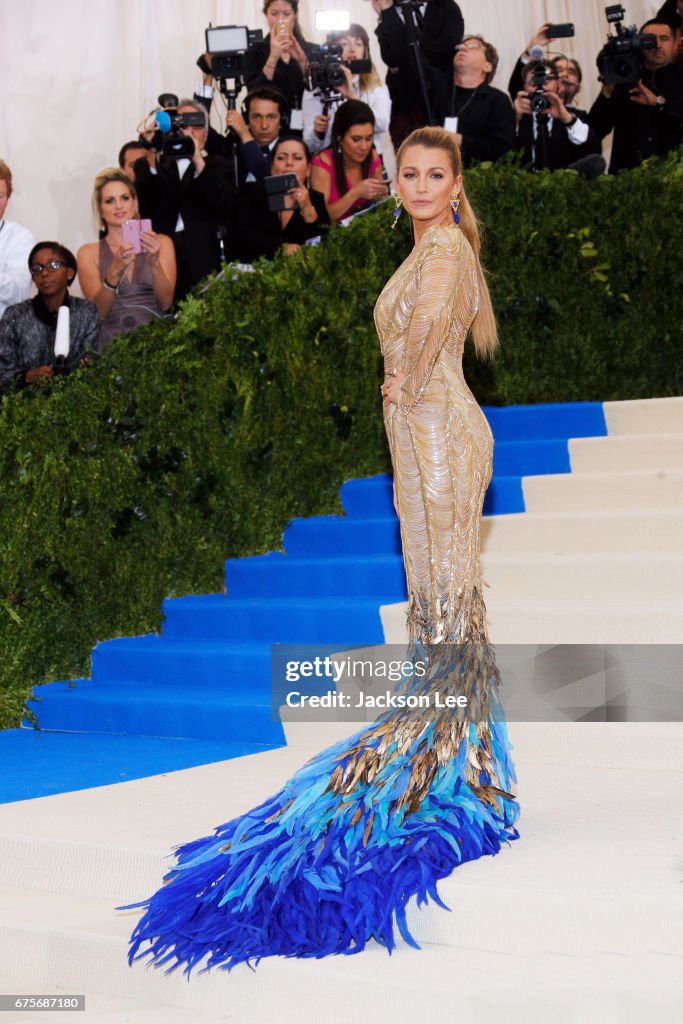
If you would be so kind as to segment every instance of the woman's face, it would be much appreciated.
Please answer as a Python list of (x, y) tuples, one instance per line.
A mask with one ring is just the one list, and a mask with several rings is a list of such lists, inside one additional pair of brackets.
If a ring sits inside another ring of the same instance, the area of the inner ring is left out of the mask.
[(276, 30), (276, 23), (284, 20), (288, 22), (290, 27), (294, 24), (295, 18), (294, 7), (286, 0), (274, 0), (267, 8), (265, 13), (268, 24), (269, 30), (273, 34)]
[(342, 50), (342, 59), (345, 61), (365, 60), (367, 57), (363, 40), (357, 36), (347, 35), (340, 38), (340, 43)]
[(353, 164), (360, 164), (366, 159), (372, 148), (374, 127), (370, 122), (351, 126), (342, 137), (340, 143), (343, 156), (346, 161)]
[(137, 215), (137, 204), (129, 187), (122, 182), (114, 181), (105, 184), (102, 188), (100, 198), (100, 213), (104, 224), (108, 226), (120, 225), (126, 220), (134, 219)]
[(305, 184), (309, 169), (309, 164), (302, 144), (296, 140), (288, 140), (278, 145), (272, 163), (273, 174), (295, 173), (299, 184)]
[[(34, 254), (31, 264), (31, 276), (41, 296), (50, 297), (66, 291), (74, 275), (73, 269), (66, 266), (59, 255), (50, 248), (41, 248)], [(53, 262), (61, 264), (59, 268), (55, 270), (48, 264)]]
[(451, 198), (458, 195), (462, 187), (462, 177), (454, 174), (449, 150), (429, 148), (416, 145), (410, 147), (403, 152), (397, 178), (397, 189), (410, 216), (419, 221), (426, 221), (428, 225), (442, 222), (447, 215), (451, 215)]

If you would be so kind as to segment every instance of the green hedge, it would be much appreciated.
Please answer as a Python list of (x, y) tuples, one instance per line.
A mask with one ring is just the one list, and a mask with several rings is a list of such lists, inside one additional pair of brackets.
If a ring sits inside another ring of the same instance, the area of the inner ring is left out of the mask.
[[(222, 589), (223, 558), (277, 548), (288, 518), (338, 510), (338, 487), (344, 479), (388, 469), (378, 391), (382, 369), (371, 315), (377, 293), (411, 245), (406, 216), (392, 232), (389, 205), (333, 232), (325, 246), (257, 266), (255, 272), (226, 276), (183, 305), (177, 323), (154, 323), (115, 343), (94, 367), (5, 398), (0, 407), (0, 532), (0, 725), (16, 726), (33, 683), (87, 673), (90, 650), (97, 640), (158, 629), (163, 596)], [(468, 355), (468, 375), (479, 401), (497, 404), (585, 399), (621, 399), (681, 393), (681, 322), (683, 318), (683, 269), (679, 253), (682, 164), (673, 159), (589, 184), (570, 173), (530, 175), (511, 164), (469, 172), (468, 190), (486, 227), (485, 253), (503, 344), (495, 364), (479, 365)]]

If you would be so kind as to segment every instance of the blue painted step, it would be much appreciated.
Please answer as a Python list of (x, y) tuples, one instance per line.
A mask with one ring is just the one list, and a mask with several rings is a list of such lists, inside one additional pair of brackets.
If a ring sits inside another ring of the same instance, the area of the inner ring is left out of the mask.
[(406, 585), (403, 561), (400, 554), (384, 555), (362, 554), (342, 557), (335, 555), (323, 558), (300, 558), (279, 553), (247, 558), (226, 560), (226, 585), (229, 597), (248, 597), (260, 595), (271, 597), (310, 597), (313, 586), (317, 595), (332, 597), (374, 597), (384, 603), (403, 600), (406, 596)]
[[(340, 492), (342, 504), (346, 516), (352, 519), (367, 521), (371, 519), (396, 519), (393, 504), (393, 493), (392, 480), (389, 475), (383, 474), (367, 478), (348, 481), (343, 484)], [(488, 489), (484, 505), (484, 514), (503, 514), (524, 511), (521, 479), (520, 475), (494, 477)], [(569, 472), (569, 461), (565, 442), (564, 458), (557, 456), (553, 459), (553, 468), (542, 472)], [(284, 546), (290, 554), (313, 554), (313, 549), (292, 550), (289, 541), (289, 534), (286, 529), (284, 537)], [(367, 554), (385, 553), (387, 549), (383, 543), (378, 549), (370, 547)], [(347, 553), (345, 548), (340, 551), (328, 550), (327, 555)], [(543, 454), (536, 453), (536, 466), (543, 458)], [(333, 517), (316, 517), (317, 522)]]
[(198, 740), (90, 733), (51, 732), (32, 729), (0, 730), (0, 761), (5, 769), (0, 774), (0, 803), (12, 802), (118, 783), (231, 759), (281, 746), (282, 740), (272, 744), (260, 744), (219, 740)]
[[(231, 599), (222, 594), (168, 599), (163, 602), (163, 610), (166, 617), (163, 630), (165, 638), (210, 639), (217, 636), (229, 641), (276, 643), (382, 643), (383, 635), (377, 598), (335, 598), (251, 599)], [(315, 580), (311, 580), (311, 593), (315, 594)]]
[(224, 739), (229, 742), (260, 743), (275, 746), (282, 742), (282, 726), (272, 716), (269, 689), (260, 688), (259, 696), (250, 692), (249, 678), (243, 678), (241, 690), (227, 695), (190, 688), (185, 691), (176, 688), (165, 691), (159, 687), (136, 686), (132, 695), (130, 686), (104, 685), (88, 680), (79, 681), (76, 685), (58, 682), (41, 687), (38, 697), (29, 702), (39, 719), (43, 729), (77, 732), (90, 732), (210, 740)]
[(246, 672), (249, 676), (249, 693), (266, 692), (269, 686), (270, 674), (270, 644), (227, 643), (218, 639), (205, 642), (170, 641), (164, 636), (151, 635), (145, 637), (117, 639), (98, 644), (92, 655), (92, 675), (100, 684), (123, 683), (135, 692), (138, 684), (158, 684), (165, 689), (185, 688), (224, 694), (243, 687)]
[(496, 441), (528, 441), (532, 439), (572, 438), (607, 435), (607, 429), (602, 402), (576, 402), (500, 407), (484, 406), (483, 410), (487, 418)]

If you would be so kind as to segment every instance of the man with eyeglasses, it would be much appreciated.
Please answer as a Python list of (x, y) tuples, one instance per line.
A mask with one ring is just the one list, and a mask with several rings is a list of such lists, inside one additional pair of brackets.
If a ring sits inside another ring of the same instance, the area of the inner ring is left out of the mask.
[(5, 394), (14, 386), (23, 386), (59, 373), (67, 373), (83, 364), (87, 353), (93, 351), (100, 331), (100, 317), (94, 302), (70, 296), (68, 290), (76, 275), (76, 259), (69, 249), (56, 242), (44, 241), (36, 244), (30, 251), (27, 262), (30, 274), (37, 288), (36, 297), (9, 306), (0, 320), (0, 394)]
[(479, 35), (467, 35), (456, 48), (451, 75), (445, 75), (434, 69), (429, 70), (435, 121), (454, 133), (462, 152), (463, 164), (466, 168), (476, 162), (497, 160), (512, 148), (515, 142), (515, 120), (513, 108), (507, 95), (490, 85), (498, 65), (498, 54), (494, 46)]
[(12, 190), (12, 172), (4, 161), (0, 159), (0, 317), (6, 307), (27, 297), (30, 289), (30, 278), (26, 266), (27, 258), (35, 239), (26, 228), (12, 221), (5, 219), (5, 213)]

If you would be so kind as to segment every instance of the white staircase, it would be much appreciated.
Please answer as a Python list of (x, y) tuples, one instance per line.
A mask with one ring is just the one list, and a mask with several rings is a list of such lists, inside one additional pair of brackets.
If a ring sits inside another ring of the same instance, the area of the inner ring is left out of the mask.
[[(86, 1024), (211, 1024), (220, 1020), (251, 1024), (347, 1024), (363, 1020), (401, 1024), (429, 1019), (462, 1024), (643, 1024), (679, 1024), (683, 1016), (683, 723), (509, 723), (518, 777), (521, 839), (491, 858), (464, 865), (439, 886), (450, 913), (433, 906), (410, 912), (410, 926), (423, 947), (421, 953), (402, 946), (390, 957), (378, 946), (358, 956), (309, 961), (274, 959), (263, 961), (254, 973), (246, 967), (186, 977), (126, 963), (126, 947), (137, 913), (116, 911), (114, 906), (143, 898), (159, 886), (172, 845), (199, 836), (264, 799), (311, 754), (356, 727), (346, 722), (288, 722), (288, 748), (123, 784), (0, 806), (0, 993), (86, 994), (86, 1014), (63, 1012), (59, 1021)], [(683, 638), (682, 560), (683, 398), (608, 405), (609, 438), (571, 442), (572, 475), (525, 480), (526, 514), (489, 519), (484, 526), (484, 562), (493, 639), (500, 643), (680, 643)], [(405, 606), (382, 609), (387, 640), (403, 643)], [(26, 1020), (51, 1024), (54, 1015), (37, 1011)], [(7, 1023), (25, 1018), (8, 1012)]]

